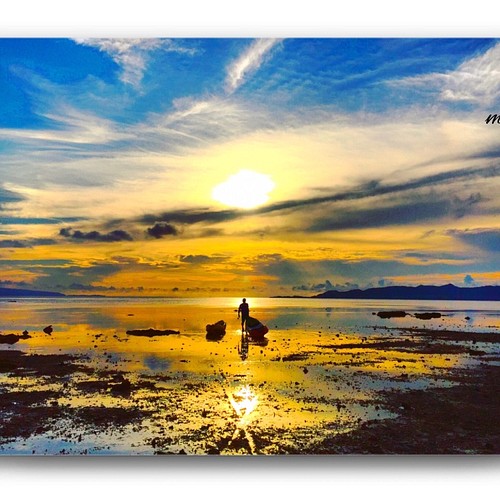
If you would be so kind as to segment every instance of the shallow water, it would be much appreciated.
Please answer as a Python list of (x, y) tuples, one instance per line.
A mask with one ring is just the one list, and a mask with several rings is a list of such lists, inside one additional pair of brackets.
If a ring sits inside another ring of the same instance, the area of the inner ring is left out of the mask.
[[(249, 341), (242, 335), (236, 313), (239, 299), (72, 299), (24, 299), (0, 302), (0, 332), (4, 334), (28, 330), (32, 337), (10, 346), (0, 345), (1, 350), (20, 350), (28, 353), (78, 355), (82, 370), (61, 378), (0, 373), (0, 390), (4, 393), (16, 390), (55, 390), (58, 409), (96, 411), (110, 409), (140, 410), (141, 414), (133, 421), (106, 426), (102, 421), (75, 420), (70, 416), (54, 419), (50, 429), (23, 438), (0, 440), (0, 453), (63, 453), (120, 454), (185, 453), (258, 454), (292, 453), (332, 434), (351, 430), (368, 420), (396, 416), (379, 404), (379, 391), (452, 385), (446, 376), (450, 369), (470, 365), (478, 361), (462, 350), (440, 352), (409, 348), (366, 349), (363, 344), (377, 341), (404, 342), (416, 341), (412, 328), (463, 332), (500, 333), (500, 304), (492, 302), (385, 301), (314, 299), (249, 299), (251, 314), (270, 327), (265, 342)], [(444, 317), (420, 321), (414, 317), (382, 319), (373, 314), (382, 310), (404, 310), (408, 312), (440, 311)], [(219, 341), (207, 341), (205, 326), (221, 319), (227, 322), (227, 334)], [(178, 330), (179, 334), (149, 338), (126, 335), (128, 329)], [(112, 392), (119, 375), (132, 383), (131, 393)], [(474, 342), (474, 348), (490, 354), (497, 354), (497, 344)], [(41, 329), (50, 324), (54, 328), (51, 335), (44, 334)]]

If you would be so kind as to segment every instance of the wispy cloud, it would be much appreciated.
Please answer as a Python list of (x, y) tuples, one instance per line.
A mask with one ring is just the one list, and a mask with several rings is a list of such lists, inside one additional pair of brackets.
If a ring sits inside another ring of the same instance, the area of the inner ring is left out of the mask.
[(454, 70), (441, 73), (432, 73), (395, 80), (390, 84), (412, 86), (424, 89), (438, 90), (440, 98), (445, 101), (460, 101), (485, 104), (491, 104), (500, 97), (500, 43), (498, 43), (483, 54), (467, 59)]
[(145, 38), (146, 39), (110, 38), (97, 39), (92, 38), (88, 39), (74, 39), (78, 43), (97, 48), (103, 52), (107, 53), (122, 69), (120, 80), (137, 88), (140, 84), (149, 61), (151, 52), (157, 50), (180, 53), (188, 55), (193, 55), (197, 51), (192, 48), (185, 47), (174, 41), (169, 39)]
[(3, 204), (6, 203), (18, 202), (23, 200), (25, 196), (19, 195), (19, 194), (7, 189), (0, 187), (0, 211), (3, 207), (4, 209)]
[(226, 88), (227, 92), (231, 93), (244, 83), (246, 77), (251, 73), (255, 71), (261, 66), (264, 61), (266, 56), (277, 43), (280, 42), (280, 39), (257, 39), (236, 60), (231, 63), (227, 69)]
[(22, 129), (0, 128), (0, 138), (22, 142), (36, 143), (38, 150), (48, 143), (52, 144), (56, 143), (63, 144), (86, 145), (104, 144), (116, 140), (130, 138), (130, 135), (119, 131), (117, 124), (107, 119), (99, 117), (96, 114), (76, 109), (68, 105), (60, 104), (58, 109), (39, 114), (55, 124), (54, 128), (38, 129)]
[(57, 243), (56, 240), (48, 238), (30, 238), (23, 240), (0, 240), (0, 248), (30, 248), (36, 246), (53, 245)]

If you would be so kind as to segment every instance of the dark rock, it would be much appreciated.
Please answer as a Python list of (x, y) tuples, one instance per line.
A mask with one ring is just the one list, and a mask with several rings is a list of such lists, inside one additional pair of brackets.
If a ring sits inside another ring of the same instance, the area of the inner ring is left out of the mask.
[(428, 312), (424, 313), (415, 313), (415, 317), (419, 319), (425, 320), (435, 318), (439, 318), (443, 315), (441, 313), (433, 312), (430, 313)]
[(210, 341), (214, 341), (221, 340), (224, 335), (225, 335), (226, 331), (226, 323), (222, 320), (221, 320), (213, 324), (206, 324), (206, 339)]
[(115, 385), (111, 387), (111, 391), (113, 394), (125, 397), (131, 396), (130, 395), (132, 387), (131, 382), (126, 379), (125, 378), (122, 382)]
[(404, 317), (408, 314), (404, 311), (381, 311), (377, 312), (377, 314), (380, 318), (384, 318), (384, 319), (396, 317)]
[(10, 345), (14, 344), (18, 342), (20, 338), (20, 336), (13, 334), (9, 334), (5, 335), (0, 335), (0, 344), (10, 344)]
[(167, 336), (173, 334), (179, 334), (180, 332), (181, 331), (169, 330), (158, 330), (150, 328), (151, 329), (143, 330), (128, 330), (125, 332), (129, 335), (145, 337), (163, 336)]
[(12, 345), (16, 343), (20, 340), (31, 338), (31, 337), (26, 331), (21, 335), (12, 334), (0, 335), (0, 344), (7, 344)]
[(49, 335), (53, 332), (52, 324), (48, 326), (43, 329), (43, 332)]

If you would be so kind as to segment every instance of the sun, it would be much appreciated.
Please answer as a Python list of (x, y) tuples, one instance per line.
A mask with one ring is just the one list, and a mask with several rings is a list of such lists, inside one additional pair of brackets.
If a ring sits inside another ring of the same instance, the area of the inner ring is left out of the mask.
[(239, 172), (229, 177), (226, 181), (214, 187), (212, 191), (212, 198), (217, 201), (226, 205), (234, 207), (247, 209), (254, 208), (267, 202), (269, 197), (269, 193), (274, 189), (275, 185), (269, 176), (249, 170), (240, 170)]

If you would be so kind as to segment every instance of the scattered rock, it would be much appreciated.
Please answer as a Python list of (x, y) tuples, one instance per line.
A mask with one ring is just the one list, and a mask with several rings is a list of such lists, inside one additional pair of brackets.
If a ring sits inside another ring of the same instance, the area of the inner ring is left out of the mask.
[(221, 320), (213, 324), (206, 324), (206, 339), (210, 341), (214, 341), (221, 340), (224, 336), (226, 332), (226, 323), (222, 320)]
[(377, 312), (377, 314), (380, 318), (384, 318), (384, 319), (396, 317), (404, 317), (408, 314), (404, 311), (381, 311)]
[(12, 345), (16, 343), (20, 340), (31, 338), (29, 334), (25, 331), (22, 335), (11, 334), (1, 335), (0, 333), (0, 344), (7, 344)]
[(130, 395), (132, 387), (131, 382), (126, 379), (125, 378), (122, 382), (115, 385), (111, 387), (111, 392), (116, 395), (128, 397)]
[(125, 332), (129, 335), (146, 337), (163, 336), (167, 336), (173, 334), (179, 334), (180, 332), (181, 331), (169, 330), (158, 330), (150, 328), (151, 329), (143, 330), (128, 330)]
[(49, 335), (51, 335), (51, 334), (53, 331), (52, 325), (50, 325), (46, 327), (43, 330), (43, 332)]
[(439, 318), (443, 315), (441, 313), (433, 312), (427, 312), (425, 313), (415, 313), (415, 315), (414, 316), (419, 319), (426, 320), (434, 318)]

